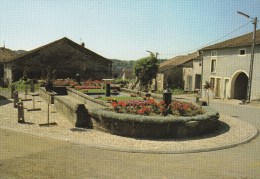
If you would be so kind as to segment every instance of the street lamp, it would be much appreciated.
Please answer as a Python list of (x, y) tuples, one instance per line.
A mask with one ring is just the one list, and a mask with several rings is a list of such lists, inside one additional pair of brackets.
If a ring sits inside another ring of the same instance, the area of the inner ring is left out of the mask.
[(252, 77), (253, 71), (254, 55), (255, 45), (256, 33), (257, 21), (257, 17), (253, 18), (246, 14), (239, 11), (237, 11), (237, 13), (247, 18), (250, 18), (252, 20), (252, 24), (254, 25), (253, 33), (252, 46), (251, 53), (251, 57), (249, 73), (249, 79), (247, 89), (246, 101), (249, 102), (250, 102), (251, 94)]
[[(157, 51), (155, 54), (155, 57), (157, 60), (157, 57), (159, 54)], [(153, 52), (146, 50), (146, 52), (151, 53), (149, 54), (154, 54)]]

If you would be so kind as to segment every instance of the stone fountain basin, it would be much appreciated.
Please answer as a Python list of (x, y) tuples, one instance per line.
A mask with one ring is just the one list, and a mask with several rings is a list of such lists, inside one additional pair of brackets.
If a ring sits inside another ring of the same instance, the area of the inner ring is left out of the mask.
[(211, 108), (207, 106), (203, 107), (205, 114), (194, 116), (168, 116), (164, 117), (160, 116), (144, 116), (138, 115), (117, 113), (103, 109), (92, 109), (88, 111), (91, 116), (91, 121), (93, 125), (93, 128), (108, 133), (127, 137), (140, 138), (162, 139), (167, 138), (180, 138), (195, 137), (209, 133), (214, 132), (219, 126), (219, 113), (215, 111)]

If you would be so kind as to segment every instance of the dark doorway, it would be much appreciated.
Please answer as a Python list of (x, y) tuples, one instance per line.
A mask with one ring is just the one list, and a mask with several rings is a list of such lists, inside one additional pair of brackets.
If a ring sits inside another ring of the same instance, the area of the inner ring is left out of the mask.
[(235, 82), (234, 91), (234, 98), (236, 99), (243, 100), (241, 99), (246, 99), (247, 88), (248, 82), (248, 78), (246, 74), (244, 73), (240, 73), (237, 77)]

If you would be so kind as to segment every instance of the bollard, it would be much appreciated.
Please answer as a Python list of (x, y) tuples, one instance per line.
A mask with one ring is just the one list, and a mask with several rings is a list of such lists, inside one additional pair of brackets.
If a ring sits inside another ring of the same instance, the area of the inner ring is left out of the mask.
[(14, 102), (14, 108), (17, 108), (17, 104), (19, 101), (18, 95), (18, 91), (14, 91), (13, 95), (14, 99), (13, 104)]
[(24, 113), (23, 102), (19, 102), (17, 103), (18, 113), (18, 123), (25, 123), (24, 118)]
[(30, 92), (34, 93), (35, 89), (34, 83), (32, 81), (30, 84)]
[(108, 82), (106, 85), (106, 96), (109, 97), (110, 95), (110, 84)]
[(13, 100), (14, 97), (15, 85), (11, 85), (11, 97)]
[(165, 103), (168, 108), (169, 103), (170, 105), (172, 101), (172, 93), (170, 91), (169, 86), (167, 83), (167, 88), (166, 89), (163, 93), (163, 100)]
[(54, 104), (54, 94), (50, 94), (50, 104)]

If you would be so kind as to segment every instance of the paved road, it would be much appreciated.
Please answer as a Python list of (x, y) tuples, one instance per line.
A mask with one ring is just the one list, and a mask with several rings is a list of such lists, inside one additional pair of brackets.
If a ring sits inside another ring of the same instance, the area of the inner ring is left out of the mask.
[(219, 151), (200, 153), (182, 155), (182, 154), (169, 155), (155, 154), (141, 154), (120, 152), (106, 151), (94, 149), (59, 141), (45, 139), (28, 135), (16, 133), (0, 129), (1, 148), (0, 157), (0, 178), (208, 178), (231, 178), (253, 178), (257, 179), (260, 175), (260, 169), (259, 140), (254, 140), (249, 144), (230, 149)]
[(255, 126), (259, 129), (260, 129), (260, 108), (258, 107), (252, 107), (245, 105), (235, 105), (216, 102), (211, 102), (210, 105), (212, 107), (218, 111), (224, 114), (228, 114), (227, 115), (239, 118), (254, 125)]

